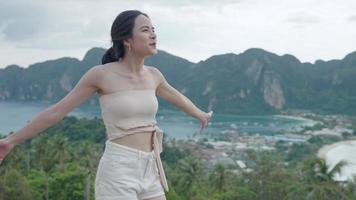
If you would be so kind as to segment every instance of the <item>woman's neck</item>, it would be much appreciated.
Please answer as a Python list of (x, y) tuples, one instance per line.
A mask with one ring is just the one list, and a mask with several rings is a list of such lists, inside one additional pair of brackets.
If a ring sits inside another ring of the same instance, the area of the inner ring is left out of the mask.
[(144, 64), (144, 57), (139, 57), (131, 55), (127, 55), (120, 61), (125, 67), (127, 71), (127, 73), (130, 73), (134, 75), (140, 75), (142, 73)]

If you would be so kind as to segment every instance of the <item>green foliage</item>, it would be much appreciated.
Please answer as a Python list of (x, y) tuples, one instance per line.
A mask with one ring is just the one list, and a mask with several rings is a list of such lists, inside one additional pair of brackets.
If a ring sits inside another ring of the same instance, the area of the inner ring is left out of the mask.
[(191, 196), (198, 193), (198, 184), (202, 181), (203, 173), (203, 167), (202, 162), (201, 162), (190, 155), (180, 160), (179, 160), (176, 166), (176, 172), (173, 176), (172, 179), (173, 185), (178, 185), (177, 192), (184, 195), (182, 196), (186, 199)]
[(270, 153), (266, 153), (262, 152), (261, 155), (257, 156), (255, 160), (256, 166), (253, 172), (245, 174), (248, 180), (247, 184), (252, 190), (256, 194), (257, 198), (255, 199), (265, 199), (276, 200), (283, 199), (288, 194), (289, 190), (288, 186), (293, 185), (295, 177), (293, 173), (292, 173), (284, 167), (282, 158), (274, 155)]
[(211, 174), (210, 173), (209, 181), (212, 185), (215, 191), (222, 193), (226, 192), (227, 188), (226, 183), (227, 185), (227, 181), (226, 181), (229, 175), (229, 172), (223, 164), (219, 163), (217, 164), (216, 164)]
[(35, 169), (32, 169), (30, 173), (29, 172), (26, 178), (27, 178), (29, 185), (33, 195), (34, 199), (44, 199), (46, 198), (47, 186), (48, 186), (51, 179), (48, 174), (43, 171)]
[(161, 154), (161, 159), (165, 161), (168, 165), (175, 166), (173, 165), (177, 164), (178, 160), (183, 158), (189, 155), (190, 153), (190, 151), (189, 150), (185, 150), (175, 147), (171, 147), (166, 145), (164, 148), (164, 150)]
[(327, 165), (325, 161), (319, 158), (309, 158), (305, 163), (303, 170), (304, 174), (303, 178), (306, 183), (308, 183), (306, 188), (308, 192), (306, 198), (307, 199), (321, 199), (319, 200), (326, 199), (341, 199), (339, 200), (347, 199), (347, 197), (345, 189), (342, 185), (337, 182), (333, 180), (334, 176), (339, 173), (344, 166), (348, 164), (347, 162), (341, 161), (334, 166), (331, 170)]
[(56, 198), (56, 200), (80, 199), (83, 199), (84, 195), (85, 188), (85, 184), (86, 176), (88, 175), (82, 168), (75, 164), (74, 165), (70, 165), (65, 171), (61, 172), (56, 172), (52, 174), (52, 179), (50, 183), (50, 191), (49, 195)]
[(214, 200), (237, 200), (235, 199), (242, 200), (249, 200), (256, 199), (257, 197), (257, 195), (247, 187), (240, 187), (235, 190), (231, 190), (223, 193), (217, 193), (213, 195), (211, 199)]
[[(311, 157), (324, 142), (318, 136), (306, 143), (289, 146), (284, 143), (278, 143), (278, 149), (288, 153), (247, 151), (249, 162), (246, 162), (251, 171), (239, 170), (233, 167), (218, 163), (213, 166), (208, 167), (211, 162), (207, 162), (194, 157), (190, 151), (182, 149), (176, 142), (164, 143), (165, 147), (162, 156), (170, 190), (166, 195), (167, 200), (254, 200), (258, 199), (269, 200), (287, 200), (314, 199), (318, 200), (353, 199), (356, 195), (356, 185), (354, 180), (343, 184), (334, 181), (332, 177), (341, 170), (345, 163), (340, 163), (328, 172), (324, 161)], [(0, 168), (0, 200), (15, 199), (84, 199), (84, 196), (90, 196), (90, 200), (94, 200), (94, 182), (97, 165), (102, 154), (104, 145), (97, 135), (102, 135), (99, 121), (95, 119), (91, 121), (86, 119), (80, 120), (70, 117), (60, 122), (57, 126), (47, 130), (39, 136), (16, 147), (3, 162)], [(73, 133), (71, 127), (75, 127), (82, 132)], [(88, 133), (79, 137), (70, 134)], [(86, 193), (87, 182), (89, 193)], [(87, 130), (92, 128), (92, 132)]]
[(303, 128), (302, 132), (309, 131), (314, 131), (321, 130), (325, 127), (324, 125), (320, 123), (316, 123), (315, 125), (311, 126), (307, 126)]
[(322, 136), (315, 135), (317, 136), (312, 136), (308, 141), (309, 143), (314, 144), (318, 146), (320, 146), (333, 143), (340, 141), (342, 138), (335, 136), (329, 135), (331, 136), (325, 135), (320, 135)]
[(179, 196), (176, 192), (174, 188), (171, 187), (168, 193), (166, 193), (166, 199), (171, 200), (183, 200), (183, 198)]
[(291, 162), (299, 162), (303, 161), (307, 157), (314, 152), (316, 151), (315, 146), (305, 143), (294, 143), (291, 147), (286, 157), (286, 161)]
[(34, 199), (31, 194), (31, 191), (28, 183), (24, 176), (18, 171), (15, 169), (10, 169), (10, 170), (5, 173), (5, 174), (1, 176), (0, 183), (0, 200), (10, 200), (8, 199), (15, 200), (30, 200)]

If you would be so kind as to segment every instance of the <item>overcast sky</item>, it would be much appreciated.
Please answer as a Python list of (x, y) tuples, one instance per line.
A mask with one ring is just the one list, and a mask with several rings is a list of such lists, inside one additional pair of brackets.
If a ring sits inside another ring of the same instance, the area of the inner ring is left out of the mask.
[(105, 1), (85, 0), (64, 0), (60, 1), (48, 0), (0, 0), (0, 69), (14, 63), (24, 67), (34, 63), (66, 56), (82, 59), (87, 50), (93, 47), (109, 48), (110, 44), (110, 29), (113, 21), (120, 12), (129, 9), (139, 9), (149, 15), (156, 30), (158, 42), (157, 47), (170, 53), (187, 59), (193, 62), (198, 62), (206, 59), (213, 55), (228, 53), (238, 54), (250, 48), (258, 47), (280, 55), (288, 53), (293, 55), (303, 62), (313, 62), (317, 59), (327, 60), (334, 59), (341, 59), (347, 54), (356, 50), (356, 0), (350, 0), (222, 0), (218, 1), (208, 0), (191, 0), (169, 1), (165, 0), (147, 1), (141, 1), (109, 0)]

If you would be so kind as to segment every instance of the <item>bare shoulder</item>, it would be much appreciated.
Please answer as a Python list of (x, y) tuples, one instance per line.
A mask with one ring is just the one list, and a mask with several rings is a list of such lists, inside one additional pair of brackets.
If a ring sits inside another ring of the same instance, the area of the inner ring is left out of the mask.
[(86, 73), (90, 73), (99, 75), (100, 74), (102, 73), (103, 69), (103, 65), (96, 65), (94, 66), (89, 69), (88, 69)]
[(83, 78), (87, 79), (91, 84), (93, 86), (97, 88), (99, 88), (100, 82), (104, 74), (103, 67), (103, 65), (96, 65), (87, 70), (83, 76)]
[(103, 65), (96, 65), (94, 66), (89, 69), (88, 70), (86, 73), (90, 73), (92, 75), (100, 76), (104, 73), (103, 69)]
[(60, 113), (61, 118), (62, 117), (64, 116), (76, 107), (78, 106), (93, 95), (94, 93), (98, 91), (99, 87), (99, 83), (102, 72), (101, 71), (100, 66), (93, 66), (84, 73), (84, 74), (76, 84), (75, 86), (67, 95), (54, 105), (54, 108), (55, 112)]
[[(112, 62), (110, 63), (103, 64), (101, 65), (97, 65), (97, 67), (103, 71), (109, 70), (110, 72), (110, 68), (115, 67), (117, 66), (112, 66), (115, 64)], [(120, 63), (116, 62), (115, 65), (120, 65)]]
[(105, 71), (104, 70), (105, 66), (103, 65), (96, 65), (92, 67), (88, 70), (89, 71), (87, 72), (92, 71), (92, 73), (94, 73), (98, 75), (102, 75)]
[(157, 68), (153, 66), (146, 66), (149, 72), (153, 75), (155, 79), (160, 80), (164, 79), (164, 77), (160, 70)]

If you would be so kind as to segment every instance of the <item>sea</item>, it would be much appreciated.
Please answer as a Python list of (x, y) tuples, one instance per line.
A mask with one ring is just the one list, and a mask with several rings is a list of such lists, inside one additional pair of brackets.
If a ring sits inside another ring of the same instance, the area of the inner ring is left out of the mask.
[[(215, 112), (206, 128), (200, 133), (200, 122), (195, 118), (188, 115), (182, 111), (178, 110), (169, 110), (159, 109), (159, 110), (156, 116), (157, 124), (165, 133), (165, 137), (179, 139), (206, 138), (216, 137), (220, 134), (228, 133), (237, 134), (255, 134), (271, 136), (271, 135), (287, 133), (300, 130), (306, 126), (311, 126), (316, 123), (309, 119), (291, 116), (279, 115), (265, 115), (261, 116), (257, 115), (252, 116), (250, 115), (234, 115)], [(0, 135), (6, 135), (20, 129), (41, 112), (53, 104), (43, 101), (25, 101), (27, 102), (11, 100), (12, 101), (0, 101)], [(66, 115), (81, 118), (91, 119), (95, 117), (101, 118), (100, 106), (95, 106), (83, 105), (76, 108)]]

